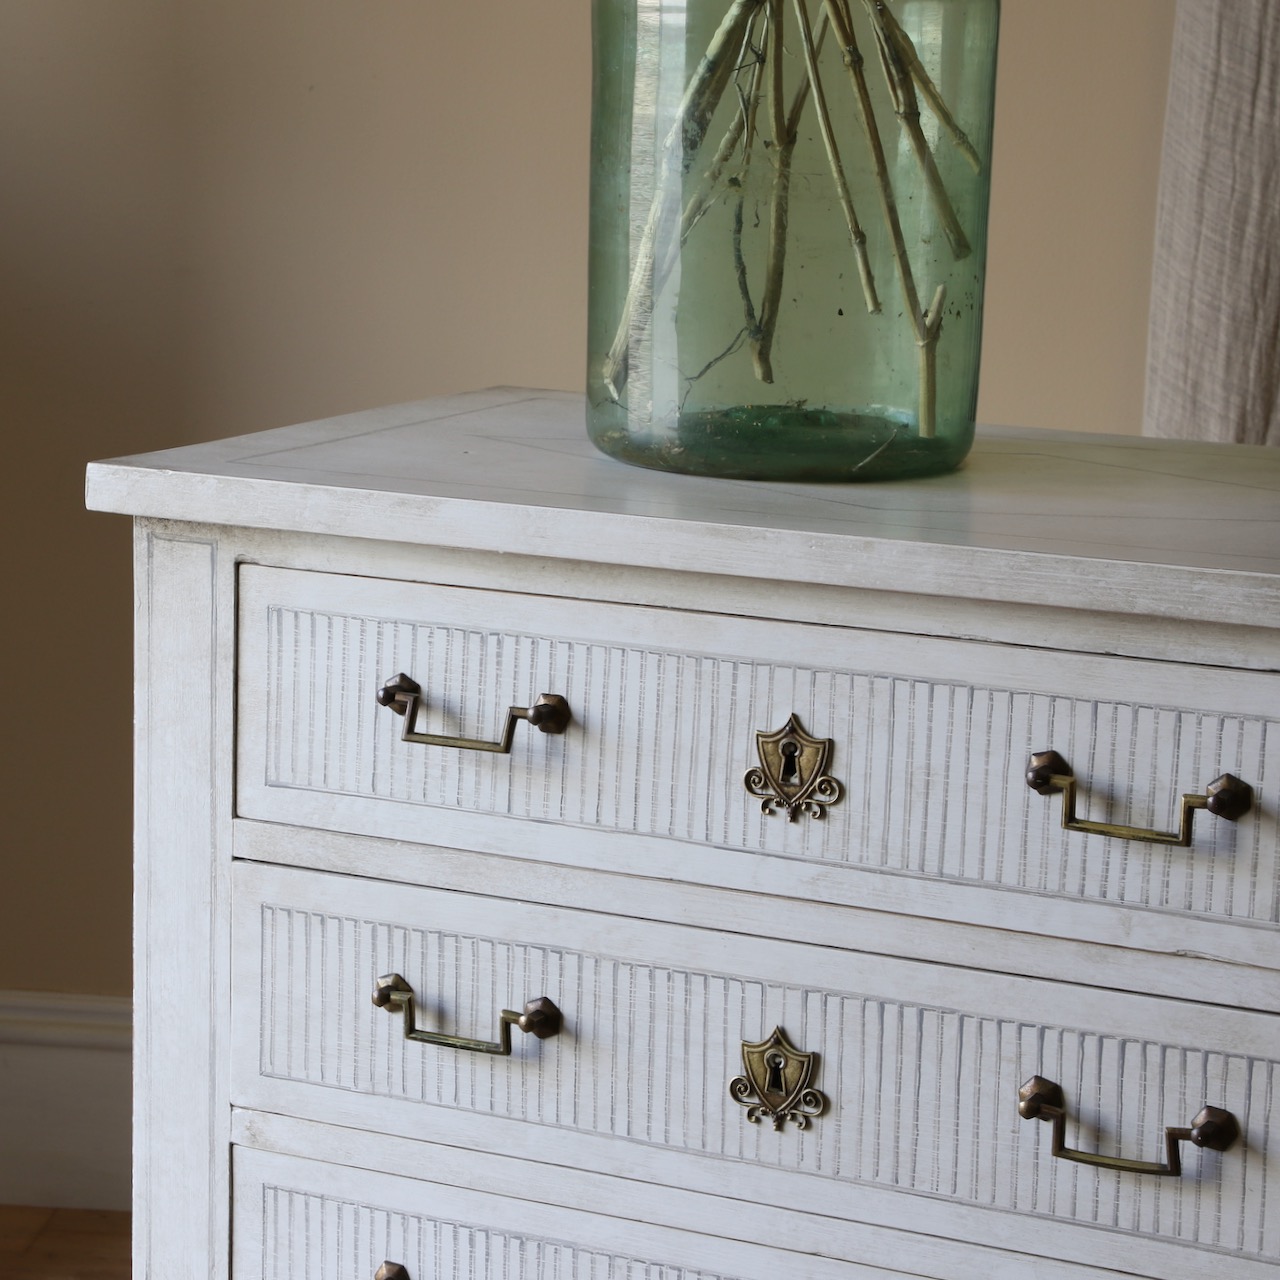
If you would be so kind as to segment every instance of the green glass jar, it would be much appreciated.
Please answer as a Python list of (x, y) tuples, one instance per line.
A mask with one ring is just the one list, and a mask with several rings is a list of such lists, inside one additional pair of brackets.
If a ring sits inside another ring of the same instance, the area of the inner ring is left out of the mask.
[(939, 473), (959, 466), (972, 444), (979, 369), (999, 0), (593, 0), (594, 73), (589, 307), (588, 430), (599, 449), (626, 462), (687, 473), (755, 479), (870, 480)]

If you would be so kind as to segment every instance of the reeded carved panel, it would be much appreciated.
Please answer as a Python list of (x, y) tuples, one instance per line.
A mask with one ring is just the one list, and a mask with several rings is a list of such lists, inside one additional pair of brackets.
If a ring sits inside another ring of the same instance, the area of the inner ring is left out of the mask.
[[(1055, 1024), (1048, 1004), (1039, 1023), (1000, 1014), (1000, 979), (964, 984), (973, 1004), (963, 1007), (897, 998), (894, 993), (763, 982), (716, 971), (639, 963), (558, 945), (517, 944), (486, 937), (268, 905), (261, 909), (261, 1074), (415, 1104), (497, 1115), (735, 1162), (769, 1165), (847, 1184), (868, 1184), (956, 1202), (1146, 1233), (1261, 1256), (1280, 1251), (1280, 1220), (1264, 1229), (1263, 1203), (1280, 1193), (1276, 1161), (1267, 1154), (1274, 1099), (1280, 1091), (1280, 1062), (1196, 1047), (1189, 1027), (1171, 1024), (1168, 1039), (1139, 1039)], [(1047, 1131), (1021, 1121), (1016, 1110), (1019, 1085), (1036, 1073), (1057, 1080), (1071, 1098), (1072, 1143), (1109, 1154), (1155, 1159), (1165, 1126), (1184, 1124), (1205, 1100), (1227, 1106), (1239, 1119), (1248, 1139), (1225, 1155), (1195, 1151), (1182, 1180), (1127, 1177), (1051, 1159)], [(400, 1021), (371, 1006), (373, 976), (392, 970), (404, 974), (418, 992), (422, 1018), (464, 1035), (484, 1032), (496, 1008), (531, 993), (547, 993), (566, 1013), (565, 1033), (505, 1060), (437, 1051), (404, 1041)], [(760, 1039), (776, 1026), (821, 1059), (815, 1083), (831, 1100), (827, 1111), (804, 1131), (748, 1124), (727, 1089), (741, 1070), (740, 1041)], [(390, 1101), (379, 1123), (402, 1132), (407, 1115)]]
[(571, 1243), (419, 1215), (411, 1215), (276, 1186), (262, 1188), (263, 1250), (261, 1280), (370, 1280), (385, 1260), (394, 1260), (404, 1266), (412, 1280), (592, 1280), (730, 1280), (726, 1275), (578, 1247)]
[[(1280, 790), (1276, 721), (1178, 710), (1173, 707), (1010, 690), (852, 670), (828, 670), (528, 634), (491, 632), (272, 606), (267, 611), (265, 709), (242, 705), (242, 716), (262, 716), (266, 745), (264, 784), (511, 816), (783, 854), (789, 857), (1182, 913), (1280, 922), (1280, 831), (1267, 798)], [(1226, 770), (1247, 780), (1262, 800), (1240, 824), (1209, 819), (1197, 825), (1192, 851), (1063, 833), (1057, 805), (1029, 793), (1022, 777), (1030, 753), (1054, 747), (1081, 779), (1081, 816), (1163, 829), (1173, 820), (1182, 791), (1197, 791)], [(835, 740), (832, 768), (844, 784), (845, 795), (824, 822), (791, 824), (764, 816), (740, 780), (755, 760), (755, 735), (795, 713), (812, 732)], [(564, 737), (531, 736), (508, 759), (406, 745), (372, 693), (388, 677), (403, 669), (426, 688), (437, 732), (492, 738), (504, 709), (546, 692), (563, 693), (573, 707), (574, 723)]]

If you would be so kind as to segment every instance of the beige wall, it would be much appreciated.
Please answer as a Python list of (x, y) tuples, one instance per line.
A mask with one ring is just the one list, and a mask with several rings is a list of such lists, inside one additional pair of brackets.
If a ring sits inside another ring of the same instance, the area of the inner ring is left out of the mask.
[(0, 988), (119, 994), (128, 990), (129, 669), (131, 608), (128, 522), (83, 512), (83, 462), (93, 455), (158, 447), (178, 437), (180, 381), (176, 357), (176, 163), (174, 41), (169, 0), (0, 0), (0, 474), (3, 487), (5, 617), (0, 632), (5, 691), (0, 753)]
[[(0, 6), (0, 416), (5, 451), (7, 732), (4, 736), (4, 893), (0, 897), (0, 987), (116, 994), (128, 990), (129, 591), (127, 522), (81, 510), (82, 465), (86, 460), (501, 382), (575, 388), (583, 379), (589, 28), (586, 0), (486, 7), (440, 0), (3, 0)], [(985, 420), (1122, 432), (1138, 431), (1155, 173), (1174, 0), (1005, 0), (982, 415)]]
[(1156, 188), (1175, 0), (1003, 0), (987, 301), (979, 417), (984, 422), (1118, 433), (1140, 433)]

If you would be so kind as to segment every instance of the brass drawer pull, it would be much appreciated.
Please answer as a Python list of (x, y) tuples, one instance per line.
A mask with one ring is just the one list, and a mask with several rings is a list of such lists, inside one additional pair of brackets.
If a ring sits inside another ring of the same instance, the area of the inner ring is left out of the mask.
[(557, 1006), (547, 997), (539, 997), (526, 1003), (522, 1012), (502, 1010), (499, 1017), (499, 1040), (491, 1042), (421, 1030), (415, 1026), (414, 990), (401, 975), (394, 973), (378, 977), (372, 997), (374, 1005), (403, 1015), (405, 1039), (450, 1048), (508, 1057), (511, 1053), (511, 1026), (515, 1025), (522, 1031), (543, 1039), (556, 1035), (562, 1029), (563, 1017)]
[(385, 1261), (375, 1273), (374, 1280), (411, 1280), (408, 1270), (401, 1264), (389, 1261)]
[(1252, 805), (1253, 787), (1230, 774), (1225, 773), (1208, 785), (1204, 794), (1185, 794), (1181, 797), (1179, 826), (1177, 831), (1166, 832), (1077, 818), (1075, 810), (1077, 783), (1070, 766), (1057, 751), (1046, 751), (1031, 755), (1025, 779), (1031, 789), (1044, 796), (1062, 793), (1062, 827), (1067, 830), (1159, 844), (1190, 847), (1192, 839), (1192, 825), (1195, 811), (1203, 809), (1217, 817), (1235, 821), (1248, 812)]
[(422, 700), (421, 686), (403, 672), (386, 682), (376, 693), (378, 704), (389, 708), (404, 718), (402, 741), (418, 744), (505, 754), (510, 752), (516, 723), (526, 721), (544, 733), (557, 734), (563, 733), (572, 718), (568, 702), (558, 694), (542, 694), (533, 705), (527, 708), (513, 706), (508, 709), (502, 734), (499, 740), (491, 741), (422, 733), (414, 730), (418, 709)]
[(1231, 1113), (1217, 1107), (1205, 1106), (1186, 1128), (1165, 1128), (1166, 1163), (1148, 1162), (1100, 1155), (1067, 1148), (1064, 1141), (1066, 1117), (1063, 1093), (1059, 1085), (1040, 1076), (1034, 1076), (1020, 1088), (1018, 1109), (1023, 1120), (1036, 1118), (1052, 1123), (1052, 1155), (1058, 1158), (1113, 1170), (1175, 1177), (1181, 1175), (1180, 1142), (1189, 1141), (1200, 1147), (1221, 1152), (1229, 1149), (1239, 1136), (1239, 1124)]

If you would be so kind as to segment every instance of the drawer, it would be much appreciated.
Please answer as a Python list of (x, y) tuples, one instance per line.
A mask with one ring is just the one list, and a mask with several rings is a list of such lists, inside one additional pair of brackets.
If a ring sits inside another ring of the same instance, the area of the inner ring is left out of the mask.
[[(235, 870), (232, 1101), (256, 1110), (459, 1147), (906, 1231), (928, 1220), (935, 1235), (1087, 1265), (1104, 1252), (1113, 1267), (1165, 1279), (1178, 1275), (1271, 1276), (1280, 1250), (1280, 1221), (1266, 1222), (1262, 1206), (1280, 1192), (1272, 1117), (1280, 1076), (1276, 1018), (1227, 1008), (1079, 988), (1063, 981), (1010, 978), (829, 948), (264, 865), (238, 864)], [(1164, 1160), (1166, 1128), (1188, 1126), (1206, 1103), (1232, 1113), (1242, 1135), (1223, 1153), (1181, 1143), (1182, 1176), (1122, 1171), (1051, 1154), (1055, 1126), (1019, 1116), (1020, 1087), (1037, 1075), (1061, 1086), (1066, 1150), (1154, 1164)], [(417, 1028), (439, 1035), (497, 1040), (498, 1014), (547, 996), (563, 1013), (563, 1030), (545, 1039), (515, 1033), (510, 1057), (406, 1039), (404, 1014), (370, 1000), (380, 977), (400, 975)], [(764, 1059), (791, 1086), (811, 1053), (809, 1085), (823, 1097), (799, 1095), (791, 1115), (754, 1114), (744, 1044), (765, 1045), (777, 1027), (802, 1056)]]
[[(1280, 678), (1270, 675), (921, 637), (245, 566), (240, 575), (237, 813), (243, 817), (595, 867), (1138, 947), (1167, 945), (1175, 921), (1183, 949), (1280, 968), (1280, 835), (1274, 798), (1280, 790)], [(1189, 848), (1062, 829), (1063, 796), (1034, 794), (1024, 780), (1031, 754), (1054, 749), (1075, 774), (1080, 818), (1165, 831), (1177, 826), (1180, 800), (1229, 772), (1253, 787), (1253, 808), (1236, 822), (1195, 813)], [(783, 729), (794, 714), (808, 733), (831, 742), (824, 772), (838, 783), (839, 799), (795, 814), (768, 813), (745, 779), (761, 762), (756, 736)], [(509, 705), (527, 708), (544, 692), (566, 698), (573, 719), (560, 735), (517, 724), (509, 755), (402, 741), (405, 719), (375, 701), (383, 682), (403, 671), (423, 689), (418, 732), (494, 741)], [(1240, 924), (1240, 931), (1205, 933), (1204, 922)], [(403, 875), (430, 881), (429, 862)]]
[[(783, 1275), (815, 1280), (926, 1280), (917, 1273), (787, 1252), (761, 1244), (654, 1226), (635, 1218), (646, 1210), (620, 1185), (617, 1209), (631, 1216), (614, 1217), (468, 1189), (327, 1164), (238, 1148), (234, 1149), (233, 1276), (238, 1280), (372, 1280), (387, 1263), (404, 1269), (380, 1273), (389, 1280), (664, 1280), (775, 1280)], [(529, 1166), (527, 1185), (555, 1190), (556, 1170)]]
[[(1025, 1280), (1116, 1280), (1114, 1270), (1037, 1259), (1007, 1252), (770, 1210), (725, 1199), (651, 1190), (639, 1193), (634, 1183), (594, 1178), (589, 1186), (568, 1171), (509, 1160), (501, 1170), (474, 1153), (419, 1144), (391, 1156), (392, 1165), (412, 1167), (414, 1174), (323, 1162), (313, 1157), (238, 1146), (233, 1149), (235, 1195), (233, 1276), (265, 1280), (371, 1280), (382, 1266), (403, 1267), (398, 1280), (774, 1280)], [(280, 1124), (251, 1116), (244, 1126), (279, 1137)], [(325, 1145), (327, 1134), (312, 1127), (302, 1142)], [(358, 1138), (347, 1153), (368, 1156)]]

